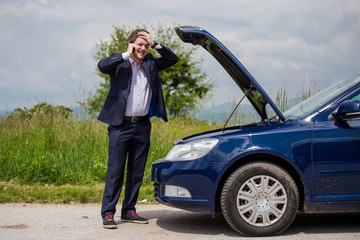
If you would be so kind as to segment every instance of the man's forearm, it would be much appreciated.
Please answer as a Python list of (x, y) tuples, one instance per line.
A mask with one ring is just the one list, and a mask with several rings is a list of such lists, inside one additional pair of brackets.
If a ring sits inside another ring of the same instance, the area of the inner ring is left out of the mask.
[[(109, 58), (105, 58), (99, 61), (98, 66), (99, 70), (103, 73), (106, 74), (110, 74), (114, 71), (116, 70), (117, 65), (118, 65), (126, 60), (124, 59), (123, 55), (127, 53), (120, 54), (118, 53), (112, 53)], [(125, 56), (126, 58), (126, 55)]]
[(159, 70), (170, 67), (171, 66), (177, 63), (179, 59), (176, 54), (171, 51), (168, 47), (164, 46), (161, 47), (163, 48), (156, 49), (159, 53), (161, 56), (161, 57), (158, 62), (158, 66)]

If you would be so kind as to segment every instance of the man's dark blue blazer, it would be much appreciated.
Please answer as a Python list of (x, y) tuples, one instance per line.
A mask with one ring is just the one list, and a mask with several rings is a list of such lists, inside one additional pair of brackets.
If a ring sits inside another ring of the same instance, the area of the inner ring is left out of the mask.
[[(110, 125), (117, 126), (123, 122), (125, 114), (127, 101), (130, 91), (132, 76), (132, 71), (130, 61), (122, 59), (122, 54), (117, 53), (113, 53), (107, 58), (103, 59), (98, 63), (98, 67), (101, 72), (110, 76), (110, 89), (102, 109), (98, 117), (99, 120)], [(151, 86), (152, 92), (152, 96), (149, 113), (149, 118), (156, 116), (167, 122), (167, 117), (161, 84), (159, 76), (159, 71), (173, 65), (178, 61), (178, 57), (168, 48), (163, 45), (161, 49), (155, 49), (160, 53), (161, 57), (159, 58), (154, 58), (152, 54), (148, 53), (142, 61), (142, 66)]]

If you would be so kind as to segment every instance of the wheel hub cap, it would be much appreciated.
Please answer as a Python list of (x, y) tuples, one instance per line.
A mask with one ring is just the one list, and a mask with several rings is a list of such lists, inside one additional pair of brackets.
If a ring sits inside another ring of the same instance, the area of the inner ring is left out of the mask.
[(259, 210), (263, 209), (267, 207), (268, 207), (269, 200), (268, 199), (267, 195), (263, 194), (261, 194), (257, 196), (256, 195), (255, 202)]
[(249, 179), (243, 184), (239, 190), (237, 197), (237, 205), (238, 211), (240, 215), (245, 221), (251, 225), (259, 227), (263, 227), (271, 225), (278, 221), (283, 215), (286, 209), (287, 201), (287, 197), (285, 189), (281, 183), (276, 179), (269, 176), (263, 175), (258, 175), (260, 176), (255, 176)]

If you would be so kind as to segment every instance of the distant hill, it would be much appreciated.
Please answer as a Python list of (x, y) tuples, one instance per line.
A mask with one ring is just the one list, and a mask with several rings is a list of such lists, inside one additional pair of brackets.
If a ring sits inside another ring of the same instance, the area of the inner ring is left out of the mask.
[[(204, 120), (210, 123), (225, 123), (228, 118), (231, 114), (236, 105), (230, 102), (227, 102), (222, 104), (201, 109), (194, 113), (193, 113), (196, 118), (200, 120)], [(242, 122), (257, 121), (259, 120), (259, 116), (250, 104), (242, 104), (238, 107), (237, 114), (232, 117), (232, 121), (241, 119)], [(81, 106), (71, 107), (71, 108), (76, 116), (83, 114)], [(11, 109), (9, 110), (0, 110), (0, 117), (3, 118), (7, 115), (11, 114), (15, 110)], [(294, 105), (295, 100), (290, 98), (290, 102)]]
[[(198, 119), (207, 121), (210, 123), (225, 123), (230, 116), (236, 105), (229, 102), (228, 102), (212, 107), (210, 107), (202, 109), (195, 113), (195, 117)], [(231, 121), (243, 121), (241, 122), (255, 121), (259, 120), (258, 114), (255, 111), (252, 107), (251, 104), (243, 104), (238, 107), (238, 108), (231, 119)]]

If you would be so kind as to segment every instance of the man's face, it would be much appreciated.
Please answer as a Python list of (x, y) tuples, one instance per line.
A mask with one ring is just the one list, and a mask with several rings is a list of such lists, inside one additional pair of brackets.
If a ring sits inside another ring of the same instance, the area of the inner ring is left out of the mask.
[(148, 48), (149, 46), (148, 42), (144, 39), (140, 37), (137, 37), (134, 43), (135, 44), (135, 48), (134, 57), (138, 59), (139, 60), (143, 60), (148, 52)]

